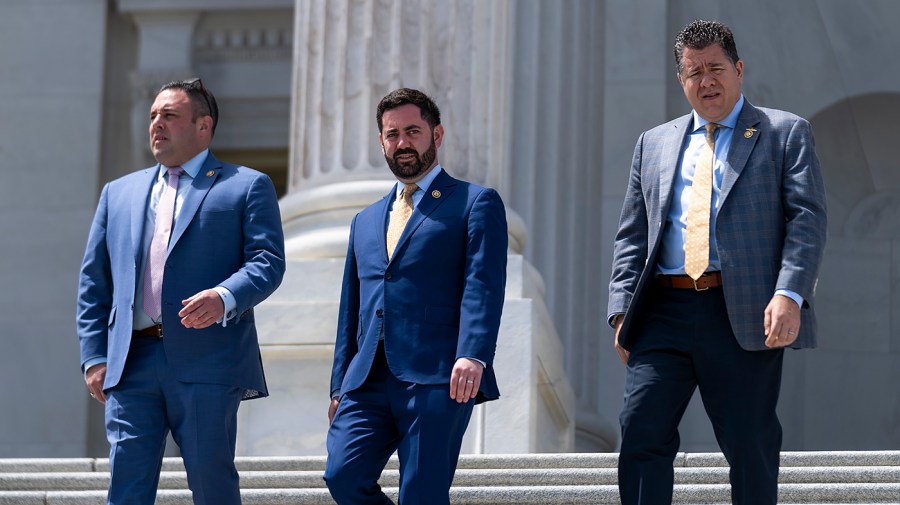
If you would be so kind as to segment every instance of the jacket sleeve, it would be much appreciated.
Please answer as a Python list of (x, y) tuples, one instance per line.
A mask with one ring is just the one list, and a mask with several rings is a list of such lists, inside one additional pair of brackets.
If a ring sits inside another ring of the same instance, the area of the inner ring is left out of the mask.
[(801, 295), (807, 303), (813, 299), (818, 270), (824, 253), (827, 225), (825, 188), (815, 150), (814, 141), (809, 123), (803, 119), (797, 119), (789, 133), (785, 149), (785, 162), (782, 174), (782, 201), (785, 223), (785, 233), (781, 265), (775, 289), (788, 289)]
[(112, 272), (107, 242), (108, 206), (108, 197), (109, 185), (107, 184), (102, 191), (89, 234), (87, 244), (80, 271), (76, 314), (76, 327), (80, 345), (80, 359), (82, 367), (88, 360), (107, 357), (108, 330), (113, 314), (113, 306)]
[(281, 283), (285, 270), (284, 236), (278, 204), (274, 186), (268, 176), (260, 175), (251, 182), (246, 199), (242, 226), (243, 240), (243, 263), (240, 269), (220, 284), (234, 294), (238, 315), (254, 307), (268, 297)]
[(468, 218), (464, 288), (460, 309), (460, 324), (456, 358), (465, 357), (476, 358), (491, 367), (494, 357), (505, 293), (508, 238), (505, 208), (499, 195), (495, 190), (486, 188), (475, 198)]
[(609, 290), (608, 319), (614, 314), (627, 312), (635, 292), (636, 287), (648, 257), (648, 222), (647, 209), (642, 188), (642, 149), (645, 135), (642, 134), (635, 147), (627, 188), (614, 245), (612, 269)]
[(352, 221), (343, 277), (342, 289), (339, 308), (337, 330), (330, 388), (330, 396), (333, 397), (339, 393), (344, 377), (351, 361), (358, 351), (357, 337), (359, 328), (359, 280), (354, 245), (356, 217)]

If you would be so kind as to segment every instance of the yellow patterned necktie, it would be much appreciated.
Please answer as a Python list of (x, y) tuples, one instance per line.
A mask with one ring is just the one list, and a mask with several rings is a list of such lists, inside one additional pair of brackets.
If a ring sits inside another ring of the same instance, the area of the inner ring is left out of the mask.
[(394, 204), (390, 217), (386, 239), (386, 246), (388, 258), (391, 258), (413, 210), (413, 203), (412, 196), (419, 188), (416, 184), (406, 184), (403, 190), (398, 197)]
[(712, 188), (713, 163), (715, 144), (715, 131), (721, 125), (709, 122), (706, 126), (706, 140), (700, 151), (694, 175), (688, 207), (685, 244), (685, 273), (695, 280), (702, 276), (709, 264), (710, 224)]

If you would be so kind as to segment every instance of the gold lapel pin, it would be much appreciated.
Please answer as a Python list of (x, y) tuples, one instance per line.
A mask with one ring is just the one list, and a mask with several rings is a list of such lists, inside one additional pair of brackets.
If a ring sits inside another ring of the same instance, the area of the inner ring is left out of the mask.
[(441, 193), (440, 191), (435, 189), (431, 192), (431, 196), (436, 199), (441, 197)]
[(209, 170), (206, 174), (207, 177), (209, 177), (213, 176), (215, 172), (213, 170)]
[(749, 139), (750, 138), (752, 137), (757, 130), (758, 129), (752, 128), (747, 128), (745, 132), (744, 133), (744, 137)]

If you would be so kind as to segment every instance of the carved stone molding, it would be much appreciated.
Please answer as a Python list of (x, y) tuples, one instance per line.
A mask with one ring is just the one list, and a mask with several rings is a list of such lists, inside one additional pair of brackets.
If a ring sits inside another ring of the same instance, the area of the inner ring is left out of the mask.
[(257, 26), (200, 26), (194, 36), (194, 60), (202, 62), (279, 60), (290, 60), (294, 39), (293, 29), (289, 23), (279, 25)]

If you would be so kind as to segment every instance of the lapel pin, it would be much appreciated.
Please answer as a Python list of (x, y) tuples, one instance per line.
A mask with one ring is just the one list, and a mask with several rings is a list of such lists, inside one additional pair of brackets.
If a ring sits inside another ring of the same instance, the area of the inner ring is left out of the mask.
[(744, 133), (744, 137), (749, 139), (750, 138), (752, 137), (757, 130), (758, 129), (752, 128), (747, 128), (745, 132)]
[(434, 190), (431, 192), (431, 196), (436, 199), (441, 197), (441, 192), (438, 190)]
[(213, 176), (215, 172), (213, 170), (209, 170), (206, 174), (207, 177), (209, 177)]

